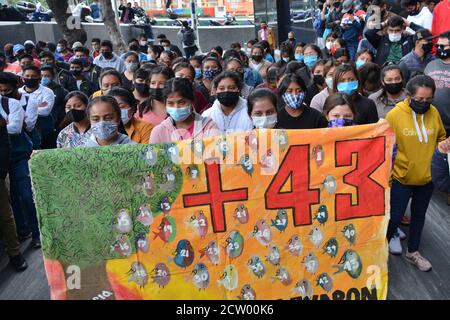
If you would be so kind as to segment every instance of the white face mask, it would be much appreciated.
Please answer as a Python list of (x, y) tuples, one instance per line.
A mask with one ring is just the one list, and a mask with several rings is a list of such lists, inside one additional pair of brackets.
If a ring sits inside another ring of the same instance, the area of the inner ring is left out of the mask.
[(332, 50), (331, 49), (333, 45), (333, 42), (329, 41), (330, 42), (326, 42), (326, 47), (328, 50)]
[(401, 39), (402, 35), (401, 33), (397, 33), (393, 34), (389, 33), (389, 39), (390, 41), (396, 43), (394, 42), (399, 42)]
[(262, 116), (256, 117), (258, 116), (252, 116), (252, 121), (255, 128), (259, 129), (263, 128), (267, 129), (271, 129), (274, 128), (277, 122), (277, 114), (273, 114), (273, 115), (266, 116)]
[(131, 119), (131, 117), (129, 115), (129, 110), (127, 109), (121, 109), (121, 118), (122, 122), (124, 125), (128, 124), (128, 123)]
[(333, 89), (333, 78), (329, 77), (325, 79), (327, 85), (329, 89)]

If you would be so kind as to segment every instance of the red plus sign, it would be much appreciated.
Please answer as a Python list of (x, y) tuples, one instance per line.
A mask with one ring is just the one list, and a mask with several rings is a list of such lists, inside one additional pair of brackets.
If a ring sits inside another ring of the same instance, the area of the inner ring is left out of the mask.
[(207, 183), (207, 192), (196, 194), (183, 195), (183, 199), (184, 207), (189, 207), (209, 205), (211, 210), (211, 215), (213, 230), (216, 233), (226, 231), (226, 226), (224, 204), (228, 202), (239, 201), (244, 201), (248, 199), (248, 190), (247, 188), (224, 191), (222, 189), (222, 184), (219, 164), (215, 160), (206, 162), (205, 163)]

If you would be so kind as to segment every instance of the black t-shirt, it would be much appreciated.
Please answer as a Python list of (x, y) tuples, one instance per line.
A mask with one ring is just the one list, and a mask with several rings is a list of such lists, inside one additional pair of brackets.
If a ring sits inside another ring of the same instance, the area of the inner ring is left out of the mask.
[(279, 111), (278, 116), (278, 122), (277, 127), (284, 129), (307, 129), (324, 128), (328, 127), (328, 122), (325, 117), (325, 116), (315, 109), (311, 108), (304, 104), (303, 107), (303, 113), (298, 117), (293, 117), (288, 113), (284, 107)]
[(354, 101), (356, 109), (357, 114), (355, 120), (356, 124), (360, 125), (373, 123), (377, 123), (379, 120), (379, 118), (376, 106), (373, 100), (367, 98), (357, 93), (356, 99)]
[(122, 74), (122, 87), (123, 87), (131, 91), (135, 90), (134, 89), (134, 87), (133, 82), (126, 77), (125, 74)]

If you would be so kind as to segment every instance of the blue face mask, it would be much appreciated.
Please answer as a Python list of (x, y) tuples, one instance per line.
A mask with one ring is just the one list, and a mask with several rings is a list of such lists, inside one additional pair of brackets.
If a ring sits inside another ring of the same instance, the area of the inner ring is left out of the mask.
[(304, 55), (302, 54), (295, 54), (295, 60), (298, 61), (304, 61)]
[(352, 119), (343, 118), (339, 118), (337, 119), (331, 120), (328, 122), (328, 126), (329, 128), (342, 127), (351, 126), (355, 125), (354, 120)]
[(357, 91), (359, 85), (358, 81), (354, 80), (356, 81), (346, 82), (345, 82), (337, 84), (337, 88), (338, 92), (349, 95), (351, 95)]
[(50, 79), (46, 77), (42, 77), (41, 80), (41, 85), (42, 85), (47, 87), (51, 82), (51, 80)]
[(363, 60), (358, 59), (356, 62), (356, 65), (357, 69), (361, 68), (366, 62)]
[(212, 70), (205, 70), (203, 73), (204, 78), (209, 79), (207, 80), (212, 80), (219, 74), (219, 70), (215, 70), (211, 69)]
[(282, 60), (287, 63), (291, 60), (290, 59), (289, 57), (282, 57)]
[(202, 77), (202, 72), (201, 68), (196, 68), (195, 71), (195, 78), (198, 79)]
[(310, 56), (304, 57), (304, 61), (305, 65), (309, 67), (310, 68), (312, 68), (317, 61), (318, 59), (318, 57), (314, 55)]
[(166, 107), (166, 110), (169, 115), (174, 121), (178, 122), (186, 120), (192, 113), (192, 106), (187, 106), (189, 107), (178, 108), (170, 107)]
[(287, 106), (293, 109), (299, 109), (302, 107), (305, 94), (306, 93), (302, 92), (298, 95), (286, 93), (282, 95), (283, 99)]

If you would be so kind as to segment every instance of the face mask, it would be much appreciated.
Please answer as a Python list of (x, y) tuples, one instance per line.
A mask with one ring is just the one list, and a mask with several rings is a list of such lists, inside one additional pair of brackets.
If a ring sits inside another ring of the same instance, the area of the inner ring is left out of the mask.
[(352, 126), (354, 125), (354, 121), (353, 119), (339, 118), (338, 119), (330, 120), (328, 123), (328, 127), (330, 128), (341, 127)]
[(47, 87), (51, 82), (50, 78), (44, 77), (42, 77), (41, 81), (41, 85), (42, 85)]
[(450, 48), (448, 49), (443, 49), (443, 47), (439, 47), (437, 51), (437, 57), (442, 60), (446, 60), (446, 59), (450, 58)]
[(239, 92), (235, 92), (227, 91), (226, 92), (222, 92), (217, 94), (217, 98), (219, 102), (223, 105), (227, 107), (231, 107), (236, 105), (238, 103), (240, 95)]
[(146, 46), (147, 45), (147, 41), (140, 41), (140, 45), (142, 46)]
[(423, 50), (425, 54), (429, 54), (432, 51), (433, 45), (432, 43), (426, 43), (428, 44), (423, 44), (422, 46), (422, 50)]
[(302, 54), (295, 54), (295, 60), (298, 61), (304, 61), (304, 55)]
[(329, 41), (330, 42), (326, 42), (326, 47), (328, 50), (332, 50), (331, 49), (333, 46), (333, 42)]
[(106, 52), (102, 53), (103, 57), (108, 60), (112, 59), (113, 57), (113, 53), (111, 52)]
[(366, 62), (363, 60), (358, 59), (356, 62), (356, 65), (357, 69), (360, 69)]
[(282, 60), (287, 63), (291, 60), (290, 59), (289, 57), (282, 57)]
[(72, 109), (66, 114), (69, 121), (72, 122), (77, 123), (81, 121), (85, 118), (86, 115), (84, 110), (80, 110)]
[(257, 62), (261, 62), (263, 58), (263, 56), (261, 55), (252, 55), (251, 59), (252, 57), (252, 61), (253, 60)]
[(57, 53), (61, 53), (63, 51), (61, 47), (57, 47), (56, 49)]
[(323, 86), (325, 82), (325, 80), (324, 76), (323, 76), (319, 74), (320, 75), (314, 75), (313, 80), (316, 85)]
[(76, 78), (82, 75), (82, 70), (72, 70), (70, 71), (72, 75)]
[(427, 112), (430, 108), (430, 103), (428, 102), (420, 102), (416, 100), (412, 99), (411, 99), (410, 103), (410, 107), (412, 108), (415, 113), (419, 114), (423, 114)]
[(117, 134), (118, 129), (118, 125), (116, 122), (112, 121), (102, 121), (95, 123), (91, 124), (91, 129), (94, 136), (99, 140), (108, 140), (112, 138), (115, 134)]
[(400, 93), (403, 87), (403, 83), (401, 82), (397, 83), (394, 83), (384, 84), (384, 88), (386, 91), (387, 92), (391, 94), (396, 94)]
[(318, 59), (318, 57), (314, 55), (312, 56), (307, 56), (304, 58), (304, 62), (307, 67), (312, 68), (317, 61)]
[(178, 108), (170, 107), (166, 107), (167, 112), (172, 119), (177, 122), (180, 122), (186, 120), (192, 113), (192, 106), (186, 106), (188, 107)]
[(149, 88), (150, 96), (154, 99), (158, 101), (163, 101), (163, 89), (159, 88)]
[(325, 81), (327, 85), (327, 86), (329, 89), (333, 89), (333, 78), (328, 77), (328, 78), (325, 79)]
[(202, 72), (201, 68), (195, 68), (195, 78), (198, 79), (202, 77)]
[(262, 116), (256, 117), (258, 116), (252, 116), (252, 118), (253, 126), (258, 129), (263, 128), (267, 129), (271, 129), (274, 128), (277, 122), (277, 115), (275, 114), (268, 116)]
[(216, 70), (212, 69), (210, 70), (205, 70), (203, 73), (204, 78), (209, 80), (213, 80), (219, 73), (219, 70)]
[(41, 79), (24, 79), (24, 83), (26, 87), (32, 88), (37, 87), (40, 83)]
[(135, 83), (134, 86), (137, 92), (142, 95), (145, 96), (149, 95), (149, 85), (144, 83)]
[(282, 97), (287, 106), (293, 109), (300, 109), (302, 106), (305, 95), (305, 94), (306, 93), (302, 92), (297, 95), (293, 94), (284, 93)]
[(349, 95), (351, 95), (357, 91), (358, 87), (358, 81), (354, 80), (356, 81), (346, 82), (345, 82), (337, 84), (337, 88), (338, 92)]
[(170, 47), (164, 47), (164, 51), (168, 52), (171, 51)]
[(129, 72), (135, 72), (139, 67), (139, 63), (129, 63), (127, 64), (126, 65), (126, 70)]
[(389, 41), (395, 43), (400, 41), (402, 36), (402, 34), (401, 33), (397, 33), (393, 34), (389, 33)]
[(265, 30), (267, 29), (267, 26), (262, 26), (261, 28)]
[(129, 110), (127, 109), (121, 109), (121, 120), (124, 125), (125, 125), (130, 121), (131, 117), (129, 115)]
[(146, 57), (147, 61), (155, 61), (155, 60), (151, 54), (147, 54)]

